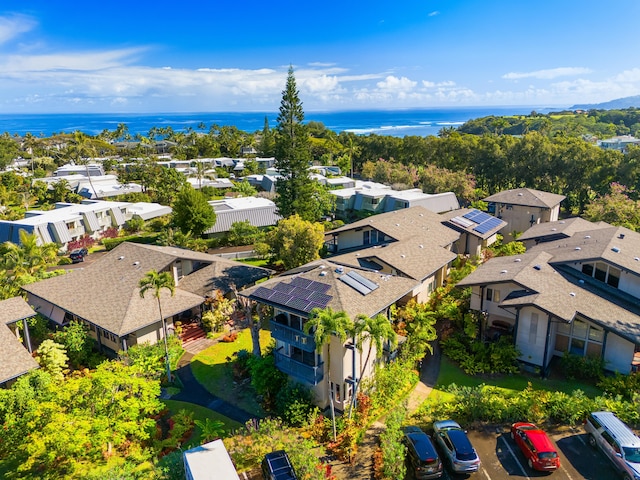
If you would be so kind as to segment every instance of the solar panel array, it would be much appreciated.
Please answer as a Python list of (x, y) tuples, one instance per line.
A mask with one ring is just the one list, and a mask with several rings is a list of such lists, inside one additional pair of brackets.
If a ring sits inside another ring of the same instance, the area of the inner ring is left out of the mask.
[(463, 215), (462, 217), (477, 224), (477, 225), (472, 229), (482, 235), (496, 228), (502, 224), (501, 220), (486, 213), (475, 209)]
[(330, 285), (296, 276), (290, 283), (280, 282), (275, 285), (271, 288), (263, 287), (258, 287), (251, 296), (255, 298), (268, 301), (272, 303), (288, 307), (299, 311), (308, 313), (315, 308), (324, 309), (333, 297), (325, 293), (330, 289)]
[(363, 295), (367, 295), (379, 287), (377, 284), (369, 280), (358, 273), (354, 271), (351, 271), (346, 274), (339, 277), (339, 281), (340, 280), (356, 290)]

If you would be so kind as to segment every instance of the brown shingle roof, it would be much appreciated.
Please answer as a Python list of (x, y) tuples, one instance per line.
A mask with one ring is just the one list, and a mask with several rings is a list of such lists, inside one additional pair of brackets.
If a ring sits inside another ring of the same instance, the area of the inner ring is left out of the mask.
[(564, 200), (567, 196), (526, 188), (519, 188), (510, 190), (503, 191), (490, 196), (483, 200), (487, 202), (496, 202), (506, 204), (529, 206), (547, 208), (553, 208)]
[[(319, 260), (309, 264), (310, 270), (292, 275), (284, 274), (266, 281), (257, 286), (243, 290), (240, 295), (250, 297), (255, 290), (261, 287), (271, 288), (281, 282), (289, 283), (296, 276), (329, 285), (329, 289), (326, 293), (332, 297), (326, 306), (336, 311), (345, 311), (352, 319), (359, 314), (364, 314), (368, 316), (374, 316), (406, 295), (420, 284), (412, 279), (380, 274), (362, 270), (342, 267), (332, 262), (325, 260)], [(351, 270), (356, 270), (359, 274), (380, 286), (366, 295), (360, 293), (350, 286), (338, 279)], [(255, 300), (280, 307), (285, 310), (292, 310), (283, 305), (252, 297)]]
[(574, 217), (552, 222), (545, 222), (534, 225), (523, 233), (518, 239), (520, 241), (530, 240), (553, 236), (559, 236), (570, 237), (579, 232), (587, 232), (598, 229), (611, 227), (605, 222), (599, 222), (595, 223), (585, 220), (580, 217)]
[(396, 242), (383, 246), (369, 248), (331, 257), (331, 261), (340, 264), (366, 268), (366, 261), (381, 261), (412, 278), (421, 281), (432, 275), (457, 257), (455, 253), (442, 247), (426, 244), (419, 244), (414, 237), (413, 239), (401, 242)]
[(367, 226), (374, 228), (397, 241), (402, 241), (419, 237), (418, 243), (434, 243), (442, 247), (450, 245), (460, 238), (460, 234), (452, 229), (442, 225), (442, 217), (438, 214), (420, 206), (408, 208), (372, 216), (331, 231), (326, 234), (330, 235)]
[[(125, 242), (86, 268), (75, 269), (64, 275), (23, 286), (24, 290), (117, 335), (122, 336), (159, 321), (160, 317), (156, 300), (151, 293), (144, 298), (140, 297), (138, 285), (140, 280), (149, 270), (165, 271), (178, 259), (186, 259), (204, 263), (216, 264), (221, 258), (210, 255), (173, 247), (159, 247)], [(168, 317), (200, 305), (205, 299), (201, 296), (177, 285), (173, 298), (166, 289), (161, 292), (162, 311), (164, 316)], [(195, 291), (206, 290), (207, 279), (204, 272), (185, 285)]]
[(7, 325), (35, 315), (35, 313), (22, 297), (15, 297), (6, 300), (0, 301), (0, 384), (6, 382), (23, 374), (33, 369), (38, 368), (38, 364), (16, 336)]
[(558, 268), (550, 264), (553, 257), (551, 253), (541, 251), (506, 257), (499, 257), (491, 259), (456, 285), (463, 287), (481, 285), (514, 284), (522, 287), (523, 292), (509, 296), (499, 304), (504, 307), (532, 305), (565, 321), (570, 322), (579, 314), (613, 330), (620, 335), (636, 343), (640, 343), (640, 309), (632, 298), (624, 299), (624, 294), (607, 291), (606, 287), (584, 279), (577, 270), (562, 266)]

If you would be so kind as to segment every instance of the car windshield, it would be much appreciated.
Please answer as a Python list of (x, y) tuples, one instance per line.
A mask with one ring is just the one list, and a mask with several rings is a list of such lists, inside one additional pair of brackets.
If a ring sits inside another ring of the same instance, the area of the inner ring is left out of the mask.
[(640, 463), (640, 448), (627, 447), (623, 447), (625, 458), (627, 461), (635, 463)]

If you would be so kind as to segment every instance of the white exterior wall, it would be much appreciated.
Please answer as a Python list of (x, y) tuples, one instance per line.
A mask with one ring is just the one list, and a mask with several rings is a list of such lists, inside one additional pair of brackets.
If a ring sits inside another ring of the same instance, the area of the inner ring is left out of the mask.
[(618, 288), (623, 291), (637, 298), (640, 298), (640, 278), (638, 275), (632, 274), (623, 270), (621, 274)]
[(631, 369), (631, 360), (634, 354), (634, 344), (610, 332), (609, 333), (606, 338), (606, 342), (604, 358), (606, 363), (605, 368), (608, 370), (616, 371), (625, 374), (629, 374)]
[[(366, 229), (362, 228), (364, 229), (360, 231), (349, 231), (341, 232), (337, 237), (339, 251), (342, 250), (352, 248), (359, 247), (363, 245), (363, 231)], [(372, 230), (369, 227), (368, 230)]]
[[(519, 359), (525, 362), (543, 367), (544, 354), (548, 323), (548, 316), (544, 313), (532, 307), (526, 307), (520, 310), (517, 333), (516, 344), (521, 353)], [(537, 322), (535, 319), (537, 314)]]
[(52, 320), (61, 325), (64, 320), (65, 311), (41, 298), (33, 295), (27, 292), (27, 303), (38, 313)]

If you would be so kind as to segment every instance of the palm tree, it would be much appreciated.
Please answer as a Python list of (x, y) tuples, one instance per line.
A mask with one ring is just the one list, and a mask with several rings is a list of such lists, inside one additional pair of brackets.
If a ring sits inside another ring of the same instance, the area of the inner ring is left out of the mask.
[(175, 293), (175, 284), (174, 279), (170, 272), (166, 271), (159, 273), (155, 270), (151, 270), (139, 281), (140, 295), (143, 299), (147, 291), (152, 290), (153, 296), (157, 299), (161, 322), (162, 322), (166, 369), (168, 383), (171, 382), (171, 370), (168, 349), (168, 342), (167, 337), (168, 335), (166, 323), (162, 313), (161, 302), (161, 292), (164, 288), (170, 291), (172, 297)]
[(351, 417), (352, 411), (356, 404), (357, 392), (371, 356), (374, 344), (376, 348), (376, 357), (379, 358), (382, 354), (384, 342), (389, 342), (393, 346), (397, 345), (397, 335), (392, 326), (388, 318), (382, 314), (378, 314), (373, 317), (369, 317), (363, 314), (359, 314), (356, 319), (353, 330), (356, 348), (361, 352), (365, 342), (368, 342), (368, 351), (364, 362), (361, 367), (358, 377), (356, 381), (350, 407), (349, 418)]
[(334, 441), (337, 437), (335, 418), (334, 398), (331, 386), (331, 359), (330, 355), (331, 351), (331, 343), (334, 336), (338, 338), (342, 344), (346, 341), (348, 335), (353, 329), (353, 324), (351, 320), (344, 311), (334, 311), (330, 308), (325, 309), (313, 309), (310, 313), (310, 317), (304, 326), (304, 330), (306, 334), (310, 334), (313, 329), (314, 340), (316, 344), (316, 351), (321, 353), (326, 344), (327, 347), (327, 384), (330, 403)]
[(232, 289), (238, 305), (245, 315), (245, 319), (248, 323), (250, 330), (252, 341), (252, 354), (257, 358), (261, 358), (260, 332), (261, 322), (260, 320), (256, 321), (253, 317), (253, 311), (256, 306), (256, 302), (247, 297), (238, 295), (238, 292), (235, 285), (231, 285)]

